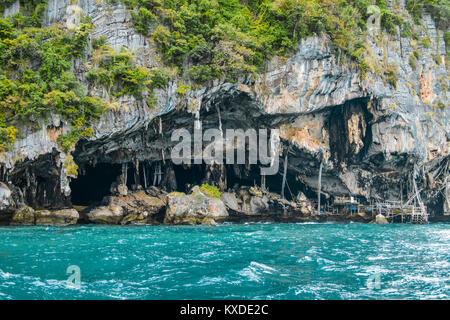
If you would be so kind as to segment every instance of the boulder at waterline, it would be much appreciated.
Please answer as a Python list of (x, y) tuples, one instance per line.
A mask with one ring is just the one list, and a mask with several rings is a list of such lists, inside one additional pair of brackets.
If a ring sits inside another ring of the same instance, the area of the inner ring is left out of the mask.
[(118, 224), (123, 217), (123, 211), (121, 207), (115, 206), (108, 207), (106, 206), (102, 206), (93, 209), (86, 214), (87, 221), (92, 223), (103, 224)]
[(375, 223), (378, 224), (389, 224), (389, 223), (385, 216), (381, 214), (379, 214), (376, 216)]
[(39, 210), (34, 212), (35, 218), (35, 225), (59, 225), (61, 226), (66, 225), (71, 225), (76, 224), (79, 218), (79, 213), (74, 209), (64, 209), (60, 210)]
[(226, 192), (221, 195), (221, 199), (225, 206), (233, 210), (238, 211), (240, 210), (235, 194), (230, 192)]
[(15, 211), (13, 215), (11, 220), (10, 225), (34, 225), (35, 223), (35, 218), (34, 211), (31, 207), (27, 206), (23, 206)]
[(192, 193), (188, 195), (180, 192), (173, 192), (167, 195), (167, 208), (164, 223), (169, 224), (202, 224), (213, 225), (217, 221), (224, 220), (228, 215), (225, 205), (220, 199), (209, 197), (202, 192), (197, 186), (192, 189)]
[(162, 193), (157, 197), (147, 195), (143, 189), (135, 192), (127, 192), (127, 196), (108, 196), (103, 199), (102, 206), (95, 208), (87, 213), (84, 217), (87, 222), (106, 224), (157, 224), (162, 223), (166, 199), (164, 194)]

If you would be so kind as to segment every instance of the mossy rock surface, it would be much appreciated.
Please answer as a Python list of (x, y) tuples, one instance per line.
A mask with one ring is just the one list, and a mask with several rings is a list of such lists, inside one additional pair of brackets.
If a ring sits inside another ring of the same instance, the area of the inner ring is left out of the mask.
[(11, 220), (10, 225), (34, 225), (35, 223), (35, 213), (33, 209), (31, 207), (27, 206), (23, 206), (23, 207), (15, 211), (13, 215)]

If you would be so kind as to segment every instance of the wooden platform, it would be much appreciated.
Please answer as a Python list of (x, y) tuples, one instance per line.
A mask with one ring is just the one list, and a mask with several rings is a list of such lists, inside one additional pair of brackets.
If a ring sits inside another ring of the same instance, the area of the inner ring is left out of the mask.
[(373, 210), (377, 213), (375, 214), (381, 214), (385, 216), (389, 222), (393, 222), (397, 220), (399, 222), (408, 222), (418, 224), (424, 224), (428, 223), (428, 215), (424, 207), (415, 205), (403, 204), (399, 201), (387, 201), (375, 203)]

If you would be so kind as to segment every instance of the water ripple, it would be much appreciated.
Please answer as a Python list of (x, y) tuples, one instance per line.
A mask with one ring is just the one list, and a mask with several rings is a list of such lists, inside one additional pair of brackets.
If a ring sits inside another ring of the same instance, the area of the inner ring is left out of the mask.
[[(383, 226), (362, 224), (314, 223), (284, 224), (249, 224), (240, 225), (226, 224), (215, 227), (184, 226), (172, 227), (95, 226), (91, 225), (60, 228), (54, 227), (0, 227), (0, 299), (450, 299), (450, 225), (441, 223), (422, 226), (412, 225), (391, 225)], [(77, 265), (81, 271), (81, 284), (79, 289), (68, 286), (67, 266)]]

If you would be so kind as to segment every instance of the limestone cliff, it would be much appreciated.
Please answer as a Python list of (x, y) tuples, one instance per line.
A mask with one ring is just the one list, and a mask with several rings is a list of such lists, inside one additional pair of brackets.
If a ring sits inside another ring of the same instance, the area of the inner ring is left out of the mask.
[[(192, 89), (184, 94), (177, 92), (179, 81), (172, 78), (164, 89), (156, 89), (157, 106), (153, 109), (127, 95), (119, 99), (119, 109), (107, 111), (95, 125), (92, 137), (81, 139), (68, 155), (60, 149), (56, 137), (70, 131), (70, 125), (55, 114), (38, 129), (26, 127), (12, 149), (0, 155), (2, 174), (1, 197), (6, 198), (0, 205), (7, 207), (13, 189), (17, 208), (24, 203), (36, 209), (58, 209), (78, 204), (74, 197), (75, 188), (92, 187), (101, 190), (126, 168), (130, 186), (155, 184), (172, 191), (184, 191), (184, 186), (205, 183), (220, 186), (223, 191), (237, 184), (251, 185), (260, 183), (259, 171), (251, 166), (173, 166), (170, 161), (171, 133), (178, 128), (192, 129), (195, 120), (201, 120), (204, 128), (277, 128), (281, 130), (280, 174), (268, 178), (267, 184), (273, 191), (280, 192), (284, 161), (288, 158), (287, 179), (291, 194), (302, 192), (312, 199), (317, 196), (319, 165), (323, 161), (322, 190), (324, 199), (349, 195), (356, 196), (367, 202), (383, 199), (405, 201), (414, 193), (412, 179), (416, 180), (423, 199), (431, 215), (448, 214), (449, 126), (450, 116), (448, 98), (449, 77), (443, 31), (437, 29), (429, 13), (425, 11), (422, 18), (421, 37), (427, 37), (431, 43), (426, 46), (415, 40), (381, 32), (366, 37), (367, 60), (374, 68), (363, 78), (358, 67), (350, 62), (342, 62), (332, 49), (326, 36), (317, 36), (302, 40), (293, 56), (273, 58), (256, 78), (243, 78), (237, 83), (216, 80), (207, 85)], [(94, 27), (91, 37), (105, 36), (107, 44), (117, 49), (124, 46), (134, 52), (139, 66), (160, 67), (162, 63), (153, 41), (135, 32), (129, 12), (120, 3), (108, 4), (103, 1), (81, 0), (77, 3), (85, 15), (91, 16)], [(44, 22), (47, 26), (66, 22), (71, 1), (49, 0)], [(386, 78), (382, 66), (391, 66), (395, 82)], [(76, 61), (74, 68), (80, 76), (86, 71), (82, 61)], [(419, 53), (414, 70), (409, 58), (415, 52)], [(107, 96), (103, 89), (87, 85), (91, 89), (101, 96)], [(15, 2), (4, 14), (11, 14), (19, 8)], [(404, 10), (405, 4), (400, 0), (398, 10)]]

